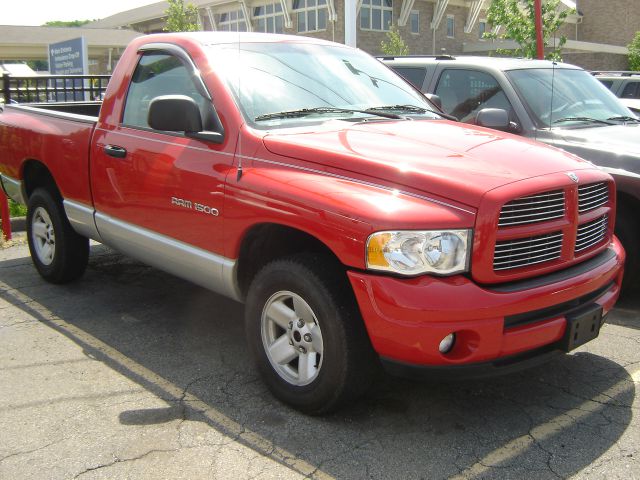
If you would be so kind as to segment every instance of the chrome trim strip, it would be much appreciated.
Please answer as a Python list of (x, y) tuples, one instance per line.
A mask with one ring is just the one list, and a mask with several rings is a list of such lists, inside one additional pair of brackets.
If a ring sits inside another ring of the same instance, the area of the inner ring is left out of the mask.
[(73, 229), (80, 235), (102, 242), (102, 239), (97, 229), (94, 218), (95, 210), (91, 207), (81, 203), (64, 199), (63, 204), (66, 215)]
[(95, 215), (96, 225), (105, 243), (127, 255), (160, 269), (197, 284), (205, 288), (238, 301), (243, 301), (240, 289), (237, 280), (237, 261), (200, 249), (164, 235), (142, 228), (98, 212)]
[(14, 179), (4, 174), (0, 174), (0, 182), (2, 185), (2, 187), (7, 196), (16, 202), (21, 204), (26, 205), (26, 200), (24, 194), (23, 195), (22, 181)]

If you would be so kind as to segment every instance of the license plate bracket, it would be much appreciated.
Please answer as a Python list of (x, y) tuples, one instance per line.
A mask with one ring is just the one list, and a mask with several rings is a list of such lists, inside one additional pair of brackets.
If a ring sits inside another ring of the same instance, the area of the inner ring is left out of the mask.
[(603, 311), (602, 307), (596, 304), (592, 304), (568, 315), (567, 316), (567, 325), (563, 341), (563, 349), (568, 352), (598, 337), (602, 321)]

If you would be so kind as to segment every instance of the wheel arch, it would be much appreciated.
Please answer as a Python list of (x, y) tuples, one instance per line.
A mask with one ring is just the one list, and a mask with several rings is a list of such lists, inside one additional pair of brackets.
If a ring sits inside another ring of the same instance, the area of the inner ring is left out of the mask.
[(28, 199), (37, 188), (46, 188), (57, 200), (61, 200), (62, 196), (53, 175), (47, 166), (39, 160), (35, 159), (27, 159), (22, 166), (22, 172), (24, 196), (28, 202)]
[(240, 244), (237, 271), (237, 281), (242, 297), (245, 297), (252, 280), (262, 267), (273, 260), (287, 256), (303, 253), (321, 253), (331, 258), (338, 264), (344, 267), (338, 256), (323, 242), (311, 234), (300, 229), (276, 223), (262, 223), (253, 226), (246, 231)]

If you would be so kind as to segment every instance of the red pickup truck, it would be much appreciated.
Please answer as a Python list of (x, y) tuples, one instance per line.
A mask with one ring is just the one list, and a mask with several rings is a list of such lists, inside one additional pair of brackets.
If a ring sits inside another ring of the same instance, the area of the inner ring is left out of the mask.
[(231, 33), (153, 34), (137, 39), (127, 48), (111, 79), (103, 103), (8, 105), (0, 116), (0, 170), (3, 188), (10, 197), (28, 205), (28, 240), (34, 264), (44, 279), (58, 284), (79, 278), (88, 263), (89, 237), (136, 258), (246, 304), (246, 331), (250, 350), (268, 386), (278, 398), (303, 411), (316, 414), (329, 411), (364, 392), (380, 362), (392, 373), (408, 375), (436, 372), (481, 374), (515, 369), (573, 349), (596, 337), (618, 296), (625, 254), (614, 235), (615, 187), (609, 175), (571, 154), (494, 130), (456, 123), (444, 117), (418, 92), (375, 59), (355, 49), (310, 38)]

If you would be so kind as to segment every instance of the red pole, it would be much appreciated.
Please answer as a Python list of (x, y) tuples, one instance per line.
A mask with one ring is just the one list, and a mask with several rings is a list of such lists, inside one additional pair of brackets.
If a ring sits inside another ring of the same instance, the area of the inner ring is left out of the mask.
[(2, 229), (3, 233), (6, 240), (11, 240), (12, 237), (10, 219), (10, 213), (8, 201), (6, 195), (2, 192), (0, 195), (0, 203), (1, 211)]
[(535, 22), (537, 46), (537, 59), (544, 59), (543, 31), (542, 14), (542, 0), (534, 0), (535, 16)]

